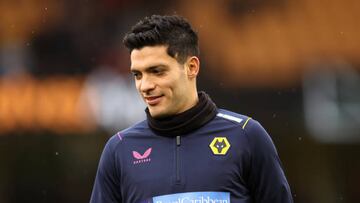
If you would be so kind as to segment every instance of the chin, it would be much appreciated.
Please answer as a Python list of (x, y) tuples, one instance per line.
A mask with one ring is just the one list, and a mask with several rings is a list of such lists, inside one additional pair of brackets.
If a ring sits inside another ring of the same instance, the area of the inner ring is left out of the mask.
[(149, 108), (150, 115), (154, 118), (163, 118), (168, 116), (170, 115), (166, 112), (160, 110)]

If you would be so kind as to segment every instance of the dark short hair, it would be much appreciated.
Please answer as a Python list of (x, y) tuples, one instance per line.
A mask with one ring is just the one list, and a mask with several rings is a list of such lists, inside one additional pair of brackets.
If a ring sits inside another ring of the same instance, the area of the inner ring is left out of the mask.
[(123, 40), (124, 45), (129, 49), (130, 53), (134, 49), (140, 49), (146, 46), (164, 45), (168, 46), (167, 51), (168, 55), (176, 59), (178, 62), (183, 64), (189, 56), (195, 56), (199, 57), (198, 37), (196, 32), (192, 28), (188, 21), (184, 18), (180, 16), (176, 15), (168, 16), (152, 15), (151, 17), (146, 17), (140, 21), (132, 27), (131, 31), (126, 34)]

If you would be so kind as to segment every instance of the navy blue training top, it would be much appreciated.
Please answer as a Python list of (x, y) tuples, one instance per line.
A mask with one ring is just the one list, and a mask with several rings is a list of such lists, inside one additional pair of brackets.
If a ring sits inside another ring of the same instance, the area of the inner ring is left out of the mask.
[(101, 156), (90, 203), (109, 203), (113, 202), (136, 203), (152, 202), (157, 203), (261, 203), (288, 203), (293, 202), (289, 186), (285, 176), (275, 147), (269, 135), (258, 122), (245, 116), (221, 109), (219, 109), (216, 117), (200, 128), (186, 135), (173, 137), (160, 136), (150, 129), (146, 120), (120, 132), (109, 139)]

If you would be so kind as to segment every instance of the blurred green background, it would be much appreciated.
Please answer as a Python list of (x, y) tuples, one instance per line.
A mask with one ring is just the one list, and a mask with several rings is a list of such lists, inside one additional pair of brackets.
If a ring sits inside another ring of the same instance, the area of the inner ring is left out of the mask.
[(98, 161), (105, 142), (115, 133), (144, 118), (144, 105), (135, 90), (129, 68), (129, 53), (122, 45), (122, 38), (132, 25), (145, 16), (156, 14), (180, 14), (190, 20), (200, 37), (201, 57), (201, 70), (198, 86), (211, 96), (218, 106), (247, 115), (261, 122), (271, 135), (276, 145), (295, 200), (299, 203), (313, 203), (360, 202), (360, 110), (360, 51), (359, 0), (300, 0), (296, 1), (284, 0), (180, 0), (176, 1), (114, 0), (1, 0), (0, 5), (0, 203), (25, 202), (89, 202)]

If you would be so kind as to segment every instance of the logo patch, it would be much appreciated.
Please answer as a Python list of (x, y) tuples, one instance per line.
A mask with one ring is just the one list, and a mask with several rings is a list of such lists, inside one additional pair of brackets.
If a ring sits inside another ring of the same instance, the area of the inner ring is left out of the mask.
[(209, 146), (214, 154), (217, 155), (225, 155), (231, 146), (226, 137), (215, 137), (212, 142), (211, 142)]
[(228, 192), (189, 192), (185, 193), (179, 193), (173, 194), (154, 197), (153, 196), (152, 201), (148, 201), (150, 202), (157, 203), (230, 203), (230, 193)]
[(152, 151), (152, 148), (147, 149), (144, 153), (144, 154), (141, 155), (140, 153), (136, 151), (132, 151), (132, 154), (133, 156), (136, 160), (133, 161), (133, 164), (137, 164), (142, 163), (149, 162), (152, 160), (149, 157)]

